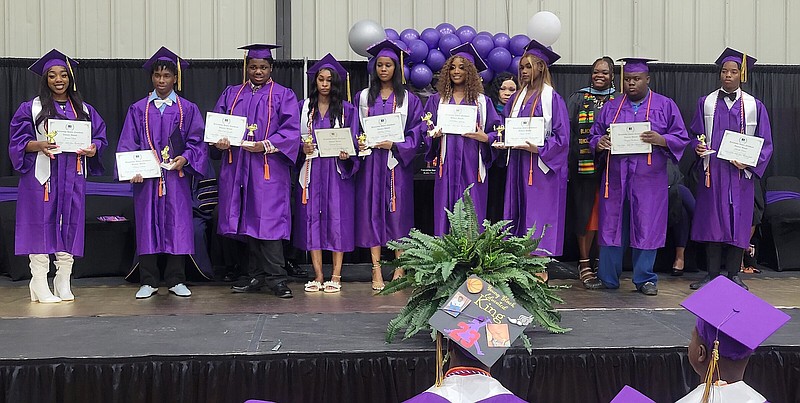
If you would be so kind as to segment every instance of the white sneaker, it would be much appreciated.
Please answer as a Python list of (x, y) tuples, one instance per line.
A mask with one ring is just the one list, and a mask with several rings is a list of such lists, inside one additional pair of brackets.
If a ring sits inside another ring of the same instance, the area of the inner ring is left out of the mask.
[(155, 288), (148, 285), (142, 285), (135, 295), (136, 299), (145, 299), (150, 297), (158, 292), (158, 288)]
[(191, 291), (182, 283), (180, 283), (170, 288), (169, 287), (169, 291), (175, 295), (181, 297), (188, 297), (192, 295)]

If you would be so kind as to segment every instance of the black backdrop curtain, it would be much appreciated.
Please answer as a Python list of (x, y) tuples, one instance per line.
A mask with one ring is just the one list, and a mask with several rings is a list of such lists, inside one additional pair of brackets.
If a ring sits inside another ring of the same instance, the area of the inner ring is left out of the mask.
[[(800, 160), (793, 155), (800, 149), (800, 139), (795, 130), (800, 124), (800, 66), (757, 66), (751, 74), (750, 81), (744, 85), (745, 90), (763, 101), (770, 115), (775, 151), (766, 176), (783, 175), (800, 176)], [(103, 157), (106, 167), (113, 167), (113, 153), (128, 106), (146, 95), (152, 88), (147, 72), (140, 68), (142, 60), (83, 60), (76, 70), (78, 87), (85, 99), (97, 109), (106, 122), (110, 147)], [(652, 67), (651, 88), (675, 100), (688, 124), (693, 116), (698, 98), (709, 93), (718, 86), (717, 67), (710, 65), (689, 65), (659, 64)], [(0, 164), (0, 177), (13, 174), (7, 155), (9, 121), (20, 103), (36, 96), (39, 77), (26, 70), (33, 59), (0, 59), (0, 146), (3, 157)], [(183, 96), (197, 104), (201, 111), (211, 110), (222, 91), (227, 85), (242, 82), (242, 62), (238, 60), (197, 60), (191, 62), (191, 67), (184, 75)], [(552, 69), (556, 90), (566, 98), (575, 90), (589, 84), (589, 66), (567, 65), (554, 65)], [(302, 99), (303, 89), (303, 60), (277, 61), (272, 76), (278, 82), (293, 89)], [(366, 62), (343, 62), (344, 67), (350, 71), (352, 92), (367, 86)], [(693, 153), (687, 153), (681, 164), (684, 172), (694, 160)]]

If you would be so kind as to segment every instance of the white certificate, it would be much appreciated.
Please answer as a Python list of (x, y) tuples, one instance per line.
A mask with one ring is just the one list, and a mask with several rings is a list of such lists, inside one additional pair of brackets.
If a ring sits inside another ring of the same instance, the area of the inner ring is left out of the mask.
[(466, 133), (471, 133), (476, 131), (477, 114), (478, 110), (477, 106), (473, 105), (440, 104), (438, 107), (437, 118), (437, 125), (442, 128), (442, 133), (462, 135)]
[(142, 150), (140, 151), (120, 152), (116, 153), (117, 170), (120, 181), (128, 181), (139, 173), (144, 178), (156, 178), (161, 176), (161, 168), (152, 150)]
[(762, 137), (751, 136), (736, 132), (725, 130), (723, 138), (717, 156), (718, 158), (730, 161), (735, 161), (753, 167), (757, 166), (758, 161), (764, 141)]
[(625, 123), (611, 124), (611, 154), (643, 154), (652, 152), (652, 145), (648, 143), (643, 142), (640, 137), (643, 132), (651, 130), (650, 122), (634, 122), (632, 123)]
[(390, 141), (396, 143), (401, 143), (405, 141), (404, 128), (400, 112), (384, 115), (365, 117), (362, 122), (364, 131), (367, 138), (367, 145), (371, 146), (384, 141)]
[(316, 142), (320, 157), (338, 157), (343, 150), (351, 156), (356, 156), (354, 142), (350, 128), (337, 128), (333, 129), (315, 129)]
[(544, 117), (520, 117), (518, 118), (506, 118), (504, 125), (505, 129), (504, 138), (504, 143), (506, 147), (523, 146), (527, 146), (526, 141), (539, 147), (544, 146), (545, 139), (544, 126)]
[(242, 140), (247, 129), (247, 118), (243, 116), (216, 113), (212, 112), (207, 112), (205, 125), (204, 142), (212, 144), (216, 144), (220, 140), (227, 138), (231, 146), (241, 146)]
[(88, 149), (91, 145), (91, 122), (87, 121), (59, 120), (60, 119), (48, 119), (48, 132), (55, 132), (54, 140), (59, 147), (59, 150), (63, 152), (76, 152), (80, 149)]

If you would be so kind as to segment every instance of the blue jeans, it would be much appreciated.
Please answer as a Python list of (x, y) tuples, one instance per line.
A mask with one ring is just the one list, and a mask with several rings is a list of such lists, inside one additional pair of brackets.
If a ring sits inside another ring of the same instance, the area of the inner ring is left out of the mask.
[[(597, 276), (607, 288), (615, 289), (620, 287), (619, 279), (622, 271), (624, 253), (629, 244), (630, 234), (630, 206), (626, 199), (623, 204), (622, 229), (622, 246), (600, 246), (599, 266)], [(632, 248), (633, 274), (633, 282), (637, 289), (647, 282), (657, 283), (658, 278), (653, 270), (657, 249), (648, 250)]]

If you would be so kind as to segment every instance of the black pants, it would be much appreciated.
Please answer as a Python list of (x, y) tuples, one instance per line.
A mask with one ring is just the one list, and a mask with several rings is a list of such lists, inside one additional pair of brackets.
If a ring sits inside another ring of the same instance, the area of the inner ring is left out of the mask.
[(160, 271), (158, 267), (158, 256), (166, 256), (166, 264), (164, 272), (164, 281), (168, 287), (172, 287), (180, 283), (185, 283), (185, 263), (186, 255), (154, 254), (139, 255), (140, 281), (142, 285), (148, 285), (155, 288), (159, 286)]
[(729, 277), (735, 275), (739, 272), (742, 261), (744, 249), (727, 244), (719, 243), (706, 243), (706, 249), (707, 269), (710, 276), (713, 277), (720, 275), (723, 251), (725, 252), (725, 266)]
[(284, 268), (283, 245), (282, 240), (264, 240), (248, 237), (247, 241), (249, 260), (248, 274), (252, 278), (263, 279), (270, 288), (277, 286), (279, 283), (287, 281), (287, 274)]

